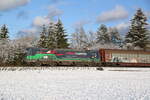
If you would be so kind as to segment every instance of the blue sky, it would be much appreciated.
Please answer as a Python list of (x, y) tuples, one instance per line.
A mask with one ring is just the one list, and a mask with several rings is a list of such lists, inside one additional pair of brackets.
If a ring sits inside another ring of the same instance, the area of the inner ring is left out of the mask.
[(74, 29), (80, 27), (84, 27), (86, 31), (96, 31), (100, 24), (104, 24), (108, 26), (109, 27), (115, 27), (121, 32), (126, 29), (129, 25), (129, 21), (132, 17), (136, 11), (137, 8), (142, 8), (142, 9), (148, 17), (148, 21), (150, 17), (150, 0), (79, 0), (27, 0), (0, 0), (0, 25), (6, 24), (8, 26), (10, 34), (10, 38), (15, 38), (16, 34), (20, 34), (22, 33), (27, 34), (34, 33), (38, 33), (39, 29), (43, 24), (47, 24), (52, 20), (56, 20), (57, 18), (61, 19), (68, 34), (69, 35), (74, 32)]

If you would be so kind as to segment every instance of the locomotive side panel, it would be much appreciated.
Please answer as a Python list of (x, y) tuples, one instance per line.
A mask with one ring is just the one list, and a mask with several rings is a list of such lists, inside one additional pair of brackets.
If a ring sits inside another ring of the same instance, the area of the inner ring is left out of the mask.
[(60, 58), (56, 60), (61, 64), (59, 65), (63, 64), (61, 65), (67, 64), (76, 65), (79, 66), (77, 65), (85, 66), (83, 65), (87, 66), (91, 66), (93, 64), (98, 65), (100, 60), (99, 59), (99, 55), (98, 51), (91, 50), (87, 50), (83, 51), (85, 50), (80, 51), (76, 50), (56, 50), (57, 53), (56, 54), (57, 58)]
[(98, 66), (100, 65), (99, 52), (95, 50), (84, 50), (80, 51), (76, 50), (66, 49), (51, 50), (45, 49), (35, 48), (31, 48), (28, 50), (28, 54), (26, 58), (28, 62), (35, 63), (35, 64), (40, 63), (43, 65), (72, 65), (76, 65), (79, 66), (77, 65), (85, 66), (83, 65), (90, 66)]

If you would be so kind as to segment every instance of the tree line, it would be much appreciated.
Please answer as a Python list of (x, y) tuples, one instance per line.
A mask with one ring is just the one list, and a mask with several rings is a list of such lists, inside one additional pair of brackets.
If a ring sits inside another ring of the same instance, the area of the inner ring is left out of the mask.
[(150, 42), (150, 32), (147, 27), (148, 23), (147, 22), (147, 17), (146, 17), (141, 9), (138, 9), (133, 17), (130, 22), (129, 30), (125, 35), (125, 37), (122, 37), (118, 31), (117, 28), (107, 27), (106, 25), (102, 24), (99, 26), (96, 32), (91, 31), (87, 32), (86, 33), (83, 27), (76, 28), (74, 33), (71, 34), (71, 38), (70, 36), (69, 38), (65, 30), (63, 24), (59, 18), (57, 22), (50, 22), (49, 25), (43, 25), (40, 35), (39, 39), (38, 40), (33, 37), (29, 36), (23, 37), (17, 39), (11, 40), (9, 38), (9, 33), (8, 29), (6, 25), (1, 26), (0, 31), (0, 56), (1, 62), (0, 64), (5, 64), (7, 63), (13, 65), (21, 65), (25, 62), (24, 59), (26, 53), (25, 49), (28, 47), (37, 47), (41, 48), (58, 49), (72, 48), (75, 49), (81, 49), (110, 48), (110, 49), (117, 48), (136, 49), (134, 48), (144, 49), (144, 51), (146, 47)]
[(147, 21), (147, 17), (146, 17), (141, 9), (137, 9), (136, 13), (131, 20), (131, 25), (129, 26), (129, 30), (126, 34), (125, 37), (122, 37), (118, 31), (117, 28), (109, 27), (109, 29), (106, 25), (102, 24), (101, 24), (97, 30), (97, 32), (93, 32), (91, 31), (87, 33), (85, 31), (83, 27), (76, 28), (74, 33), (72, 33), (69, 43), (69, 45), (67, 41), (67, 35), (65, 35), (65, 32), (62, 24), (60, 20), (55, 24), (54, 23), (50, 23), (48, 29), (45, 28), (45, 26), (43, 26), (43, 29), (40, 36), (39, 46), (41, 47), (52, 48), (68, 48), (83, 49), (99, 48), (112, 48), (114, 47), (118, 48), (135, 49), (135, 48), (142, 49), (146, 49), (146, 47), (149, 43), (150, 39), (150, 32), (147, 28), (146, 25), (148, 25)]
[[(91, 49), (92, 47), (99, 46), (95, 48), (99, 49), (97, 48), (103, 48), (102, 44), (103, 45), (110, 45), (108, 46), (112, 45), (116, 46), (121, 47), (122, 45), (123, 40), (121, 36), (116, 28), (107, 28), (107, 26), (103, 24), (101, 24), (99, 28), (98, 27), (97, 32), (94, 32), (90, 31), (89, 30), (88, 35), (85, 31), (83, 27), (81, 27), (77, 29), (76, 29), (75, 33), (72, 34), (72, 38), (70, 39), (72, 39), (71, 44), (72, 47), (78, 49)], [(111, 48), (110, 46), (109, 48)]]
[(67, 37), (67, 36), (62, 23), (60, 19), (55, 23), (51, 22), (48, 26), (43, 25), (42, 30), (40, 34), (40, 38), (38, 42), (37, 47), (44, 48), (57, 49), (55, 48), (61, 49), (65, 48), (82, 49), (87, 49), (99, 43), (104, 44), (113, 44), (121, 47), (121, 44), (123, 40), (118, 31), (116, 28), (109, 28), (109, 29), (103, 24), (99, 27), (97, 32), (96, 33), (91, 31), (87, 34), (84, 29), (83, 27), (76, 28), (74, 33), (72, 33), (69, 43)]

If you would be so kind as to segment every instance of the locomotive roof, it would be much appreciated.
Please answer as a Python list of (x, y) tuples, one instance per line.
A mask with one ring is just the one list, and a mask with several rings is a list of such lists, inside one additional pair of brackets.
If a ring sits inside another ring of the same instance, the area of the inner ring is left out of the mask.
[(69, 51), (97, 51), (95, 50), (85, 50), (73, 49), (55, 49), (43, 48), (33, 47), (29, 47), (25, 49), (28, 49), (26, 50), (31, 49), (35, 49), (42, 50), (40, 49), (52, 50), (56, 50)]

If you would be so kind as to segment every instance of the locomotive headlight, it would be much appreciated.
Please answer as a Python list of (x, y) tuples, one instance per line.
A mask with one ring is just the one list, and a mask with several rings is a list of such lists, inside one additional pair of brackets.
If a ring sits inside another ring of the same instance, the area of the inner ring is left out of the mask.
[(42, 58), (47, 59), (48, 59), (48, 56), (45, 56)]

